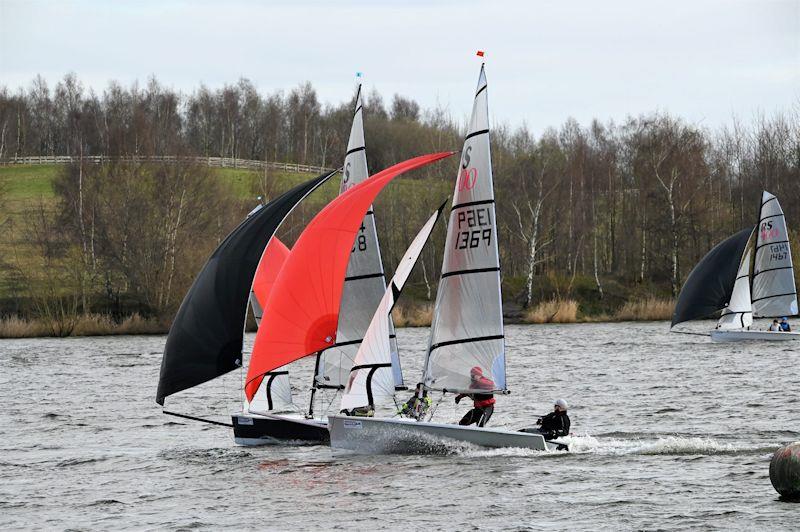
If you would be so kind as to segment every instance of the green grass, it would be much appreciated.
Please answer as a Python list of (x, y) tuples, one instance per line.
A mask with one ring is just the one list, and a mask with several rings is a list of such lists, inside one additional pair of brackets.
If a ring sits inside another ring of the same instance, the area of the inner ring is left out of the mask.
[(52, 198), (54, 194), (52, 183), (63, 165), (13, 165), (9, 166), (0, 166), (0, 180), (6, 192), (7, 200), (26, 200), (38, 198)]

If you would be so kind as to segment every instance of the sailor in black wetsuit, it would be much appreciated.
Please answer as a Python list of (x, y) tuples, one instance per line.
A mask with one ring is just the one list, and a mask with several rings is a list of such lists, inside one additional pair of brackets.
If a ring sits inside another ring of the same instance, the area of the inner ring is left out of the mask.
[(562, 399), (558, 399), (555, 403), (553, 412), (541, 418), (537, 419), (538, 428), (529, 428), (521, 429), (521, 432), (536, 433), (542, 434), (548, 441), (559, 437), (568, 435), (570, 430), (570, 420), (567, 414), (567, 410), (568, 406), (566, 401)]

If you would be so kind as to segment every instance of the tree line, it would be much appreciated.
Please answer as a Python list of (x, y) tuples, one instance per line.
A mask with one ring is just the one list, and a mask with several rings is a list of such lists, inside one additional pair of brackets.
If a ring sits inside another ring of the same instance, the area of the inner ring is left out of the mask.
[[(771, 116), (756, 116), (746, 122), (735, 119), (727, 126), (712, 130), (660, 111), (631, 117), (619, 122), (595, 120), (584, 126), (569, 118), (558, 127), (511, 127), (493, 122), (491, 140), (504, 277), (518, 279), (513, 295), (523, 306), (536, 302), (544, 278), (557, 296), (566, 296), (589, 282), (598, 301), (609, 296), (609, 285), (626, 285), (646, 294), (675, 295), (695, 262), (723, 237), (755, 223), (762, 188), (779, 196), (791, 228), (800, 222), (800, 111), (795, 107)], [(100, 94), (84, 87), (74, 74), (68, 74), (51, 90), (41, 76), (19, 89), (0, 88), (0, 159), (37, 155), (109, 156), (166, 155), (212, 156), (302, 163), (333, 167), (340, 165), (348, 140), (353, 102), (321, 103), (311, 83), (264, 95), (247, 79), (213, 90), (203, 86), (189, 93), (177, 92), (152, 78), (143, 86), (112, 83)], [(46, 256), (56, 256), (46, 246), (68, 248), (79, 255), (74, 278), (80, 286), (81, 272), (97, 271), (99, 256), (106, 274), (93, 276), (93, 286), (103, 277), (159, 313), (172, 313), (212, 246), (243, 217), (249, 207), (236, 199), (202, 167), (113, 163), (95, 168), (79, 164), (68, 167), (56, 183), (57, 213), (39, 212), (40, 239)], [(388, 103), (375, 91), (365, 95), (364, 112), (369, 169), (374, 172), (405, 158), (432, 151), (460, 149), (466, 126), (442, 109), (423, 109), (412, 99), (395, 94)], [(392, 193), (378, 215), (385, 257), (401, 257), (406, 243), (441, 198), (408, 197)], [(441, 254), (439, 242), (423, 256), (423, 268), (414, 277), (430, 289), (437, 279)], [(439, 164), (422, 177), (450, 189), (456, 171), (451, 165)], [(47, 242), (46, 224), (65, 228), (58, 243)], [(142, 265), (148, 265), (154, 276), (142, 278)]]

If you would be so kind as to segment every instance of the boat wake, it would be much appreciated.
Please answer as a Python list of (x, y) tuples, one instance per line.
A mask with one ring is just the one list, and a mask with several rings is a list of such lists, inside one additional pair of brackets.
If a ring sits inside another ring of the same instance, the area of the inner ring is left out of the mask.
[(661, 436), (654, 438), (638, 437), (633, 439), (597, 437), (589, 435), (572, 435), (561, 439), (569, 445), (571, 453), (589, 453), (611, 455), (708, 455), (731, 454), (747, 454), (772, 452), (778, 447), (768, 447), (740, 442), (721, 442), (709, 437)]
[(461, 453), (474, 457), (505, 456), (559, 456), (587, 454), (614, 456), (634, 455), (669, 456), (738, 455), (768, 454), (773, 452), (779, 447), (750, 444), (743, 442), (722, 442), (710, 437), (693, 437), (662, 435), (651, 437), (640, 435), (632, 438), (610, 437), (598, 437), (590, 435), (571, 435), (557, 440), (569, 445), (569, 451), (555, 453), (514, 448), (485, 450), (473, 449), (464, 449)]

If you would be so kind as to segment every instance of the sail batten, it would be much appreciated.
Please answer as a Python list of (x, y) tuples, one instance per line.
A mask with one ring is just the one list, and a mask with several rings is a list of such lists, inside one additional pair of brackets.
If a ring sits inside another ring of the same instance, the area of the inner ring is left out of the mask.
[(216, 378), (241, 366), (245, 319), (253, 279), (264, 250), (280, 224), (299, 202), (333, 175), (335, 171), (318, 176), (289, 190), (262, 208), (256, 210), (228, 235), (216, 249), (203, 267), (183, 300), (168, 334), (161, 367), (156, 399), (157, 403), (163, 405), (166, 397)]
[(423, 379), (425, 386), (430, 389), (469, 392), (471, 384), (470, 373), (476, 367), (494, 383), (495, 391), (506, 391), (505, 357), (499, 259), (489, 132), (487, 82), (483, 65), (480, 73), (467, 134), (465, 138), (454, 189), (440, 279), (435, 306)]

